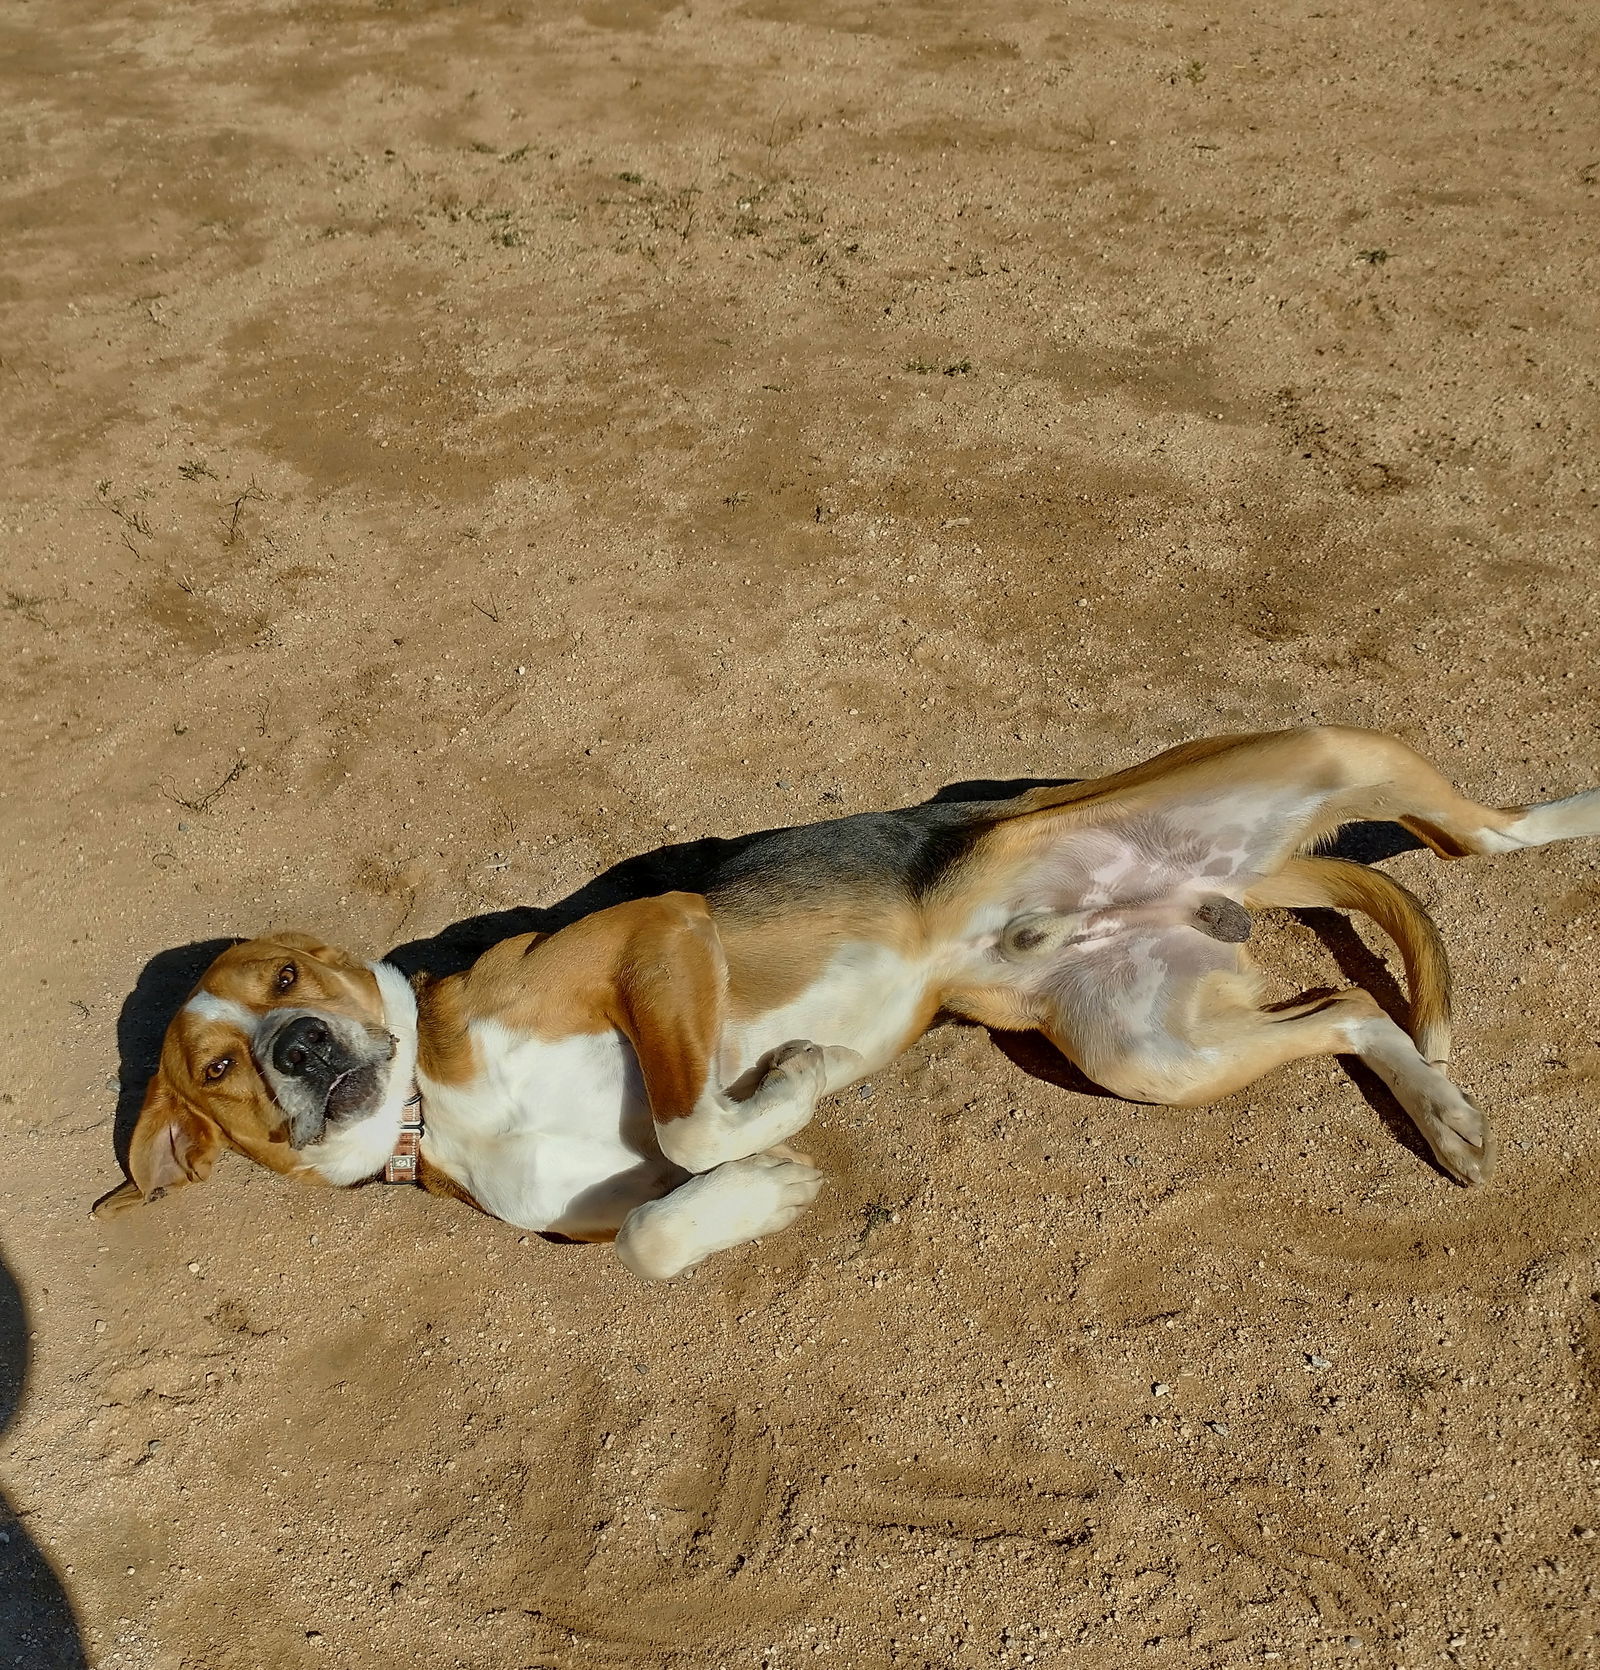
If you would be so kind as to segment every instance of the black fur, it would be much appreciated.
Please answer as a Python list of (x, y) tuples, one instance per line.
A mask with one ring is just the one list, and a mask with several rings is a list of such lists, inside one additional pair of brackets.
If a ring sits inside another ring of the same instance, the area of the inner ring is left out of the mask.
[(820, 823), (765, 832), (734, 843), (709, 870), (700, 889), (717, 908), (738, 910), (745, 901), (793, 905), (815, 896), (876, 892), (921, 899), (966, 855), (994, 820), (999, 802), (932, 803), (889, 812), (861, 814)]
[[(920, 897), (965, 856), (986, 828), (1004, 816), (1014, 798), (1032, 788), (1066, 786), (1081, 779), (1067, 778), (966, 781), (947, 785), (930, 801), (914, 807), (726, 838), (708, 837), (664, 847), (623, 860), (552, 905), (513, 907), (462, 920), (438, 934), (396, 947), (387, 958), (409, 976), (422, 971), (438, 976), (460, 971), (498, 941), (527, 932), (553, 933), (588, 914), (624, 902), (678, 890), (706, 894), (720, 908), (737, 911), (746, 898), (752, 906), (775, 897), (791, 904), (848, 886), (893, 888), (903, 896)], [(1367, 862), (1420, 844), (1394, 824), (1350, 825), (1319, 845), (1318, 851)]]

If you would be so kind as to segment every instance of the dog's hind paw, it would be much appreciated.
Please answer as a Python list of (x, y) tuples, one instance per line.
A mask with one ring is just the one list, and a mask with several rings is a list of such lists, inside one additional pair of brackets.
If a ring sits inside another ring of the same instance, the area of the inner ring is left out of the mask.
[(1473, 1187), (1487, 1183), (1495, 1170), (1497, 1146), (1488, 1118), (1458, 1087), (1440, 1075), (1442, 1083), (1406, 1109), (1441, 1167), (1464, 1186)]

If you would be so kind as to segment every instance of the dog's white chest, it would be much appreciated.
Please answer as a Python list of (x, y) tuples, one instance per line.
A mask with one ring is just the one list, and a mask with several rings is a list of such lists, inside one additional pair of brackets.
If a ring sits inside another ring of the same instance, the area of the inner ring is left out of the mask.
[(441, 1085), (422, 1079), (427, 1120), (424, 1155), (462, 1183), (488, 1212), (524, 1228), (559, 1226), (580, 1232), (588, 1221), (585, 1197), (610, 1186), (646, 1188), (672, 1170), (656, 1150), (647, 1100), (634, 1053), (624, 1037), (613, 1031), (546, 1040), (519, 1035), (495, 1020), (473, 1023), (472, 1035), (479, 1071), (468, 1086)]

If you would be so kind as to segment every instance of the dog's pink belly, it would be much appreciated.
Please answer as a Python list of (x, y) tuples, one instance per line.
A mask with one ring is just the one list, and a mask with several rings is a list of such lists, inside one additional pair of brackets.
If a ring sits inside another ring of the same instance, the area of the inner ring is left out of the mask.
[(1276, 864), (1286, 843), (1293, 846), (1297, 830), (1317, 811), (1318, 799), (1296, 792), (1248, 798), (1235, 795), (1152, 810), (1123, 813), (1105, 824), (1066, 829), (1027, 869), (1018, 886), (1021, 909), (1029, 905), (1062, 911), (1103, 912), (1178, 906), (1212, 892), (1237, 899), (1253, 882)]

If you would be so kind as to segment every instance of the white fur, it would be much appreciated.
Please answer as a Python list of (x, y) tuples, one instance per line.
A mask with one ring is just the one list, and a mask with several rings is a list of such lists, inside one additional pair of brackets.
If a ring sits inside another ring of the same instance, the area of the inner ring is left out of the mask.
[[(520, 1227), (574, 1233), (612, 1229), (633, 1208), (681, 1182), (685, 1171), (710, 1171), (778, 1144), (808, 1124), (818, 1097), (854, 1080), (892, 1055), (912, 1027), (927, 971), (879, 944), (844, 946), (806, 993), (753, 1023), (728, 1029), (717, 1077), (696, 1114), (656, 1130), (635, 1055), (625, 1037), (615, 1030), (548, 1041), (517, 1034), (493, 1019), (470, 1025), (475, 1071), (466, 1085), (448, 1085), (418, 1074), (425, 1126), (423, 1156), (461, 1184), (488, 1212)], [(723, 1088), (782, 1044), (819, 1036), (829, 1041), (780, 1062), (746, 1101), (732, 1102)], [(371, 1136), (360, 1148), (361, 1177), (371, 1175), (391, 1150), (398, 1117), (386, 1123), (376, 1114), (356, 1129)], [(698, 1218), (700, 1240), (723, 1233), (710, 1223), (720, 1212)], [(731, 1198), (725, 1183), (712, 1199)]]
[(708, 1256), (788, 1227), (810, 1204), (822, 1186), (823, 1175), (802, 1162), (777, 1155), (762, 1153), (732, 1161), (686, 1182), (661, 1199), (642, 1204), (629, 1214), (616, 1238), (616, 1250), (625, 1267), (645, 1279), (666, 1279), (692, 1268)]
[(909, 959), (891, 948), (875, 942), (853, 942), (842, 945), (813, 982), (788, 1003), (743, 1023), (729, 1024), (724, 1034), (720, 1068), (725, 1082), (732, 1083), (771, 1050), (787, 1042), (805, 1040), (842, 1047), (861, 1058), (856, 1062), (841, 1059), (822, 1093), (831, 1092), (886, 1063), (899, 1050), (918, 1013), (932, 970), (931, 959)]
[(1493, 1168), (1495, 1153), (1487, 1122), (1479, 1110), (1439, 1067), (1422, 1058), (1411, 1038), (1388, 1016), (1371, 1016), (1349, 1023), (1344, 1030), (1355, 1052), (1391, 1090), (1446, 1170), (1467, 1184), (1486, 1181)]
[(1476, 838), (1479, 851), (1490, 855), (1571, 838), (1600, 834), (1600, 788), (1530, 808), (1503, 830), (1483, 830)]
[(692, 1114), (657, 1126), (657, 1138), (668, 1157), (690, 1172), (704, 1172), (777, 1146), (803, 1129), (813, 1117), (816, 1102), (831, 1086), (850, 1082), (862, 1074), (864, 1058), (850, 1047), (795, 1041), (777, 1053), (752, 1095), (735, 1102), (717, 1082), (707, 1084)]
[(632, 1049), (619, 1032), (578, 1034), (552, 1041), (517, 1035), (496, 1020), (483, 1020), (469, 1028), (478, 1072), (460, 1088), (420, 1077), (425, 1117), (424, 1156), (463, 1185), (488, 1212), (528, 1230), (558, 1228), (568, 1233), (615, 1226), (624, 1210), (670, 1186), (682, 1173), (656, 1153), (647, 1098)]
[(256, 1028), (262, 1017), (236, 1001), (202, 990), (191, 996), (185, 1005), (185, 1011), (205, 1021), (220, 1021), (234, 1025), (242, 1031), (247, 1041), (253, 1040)]

